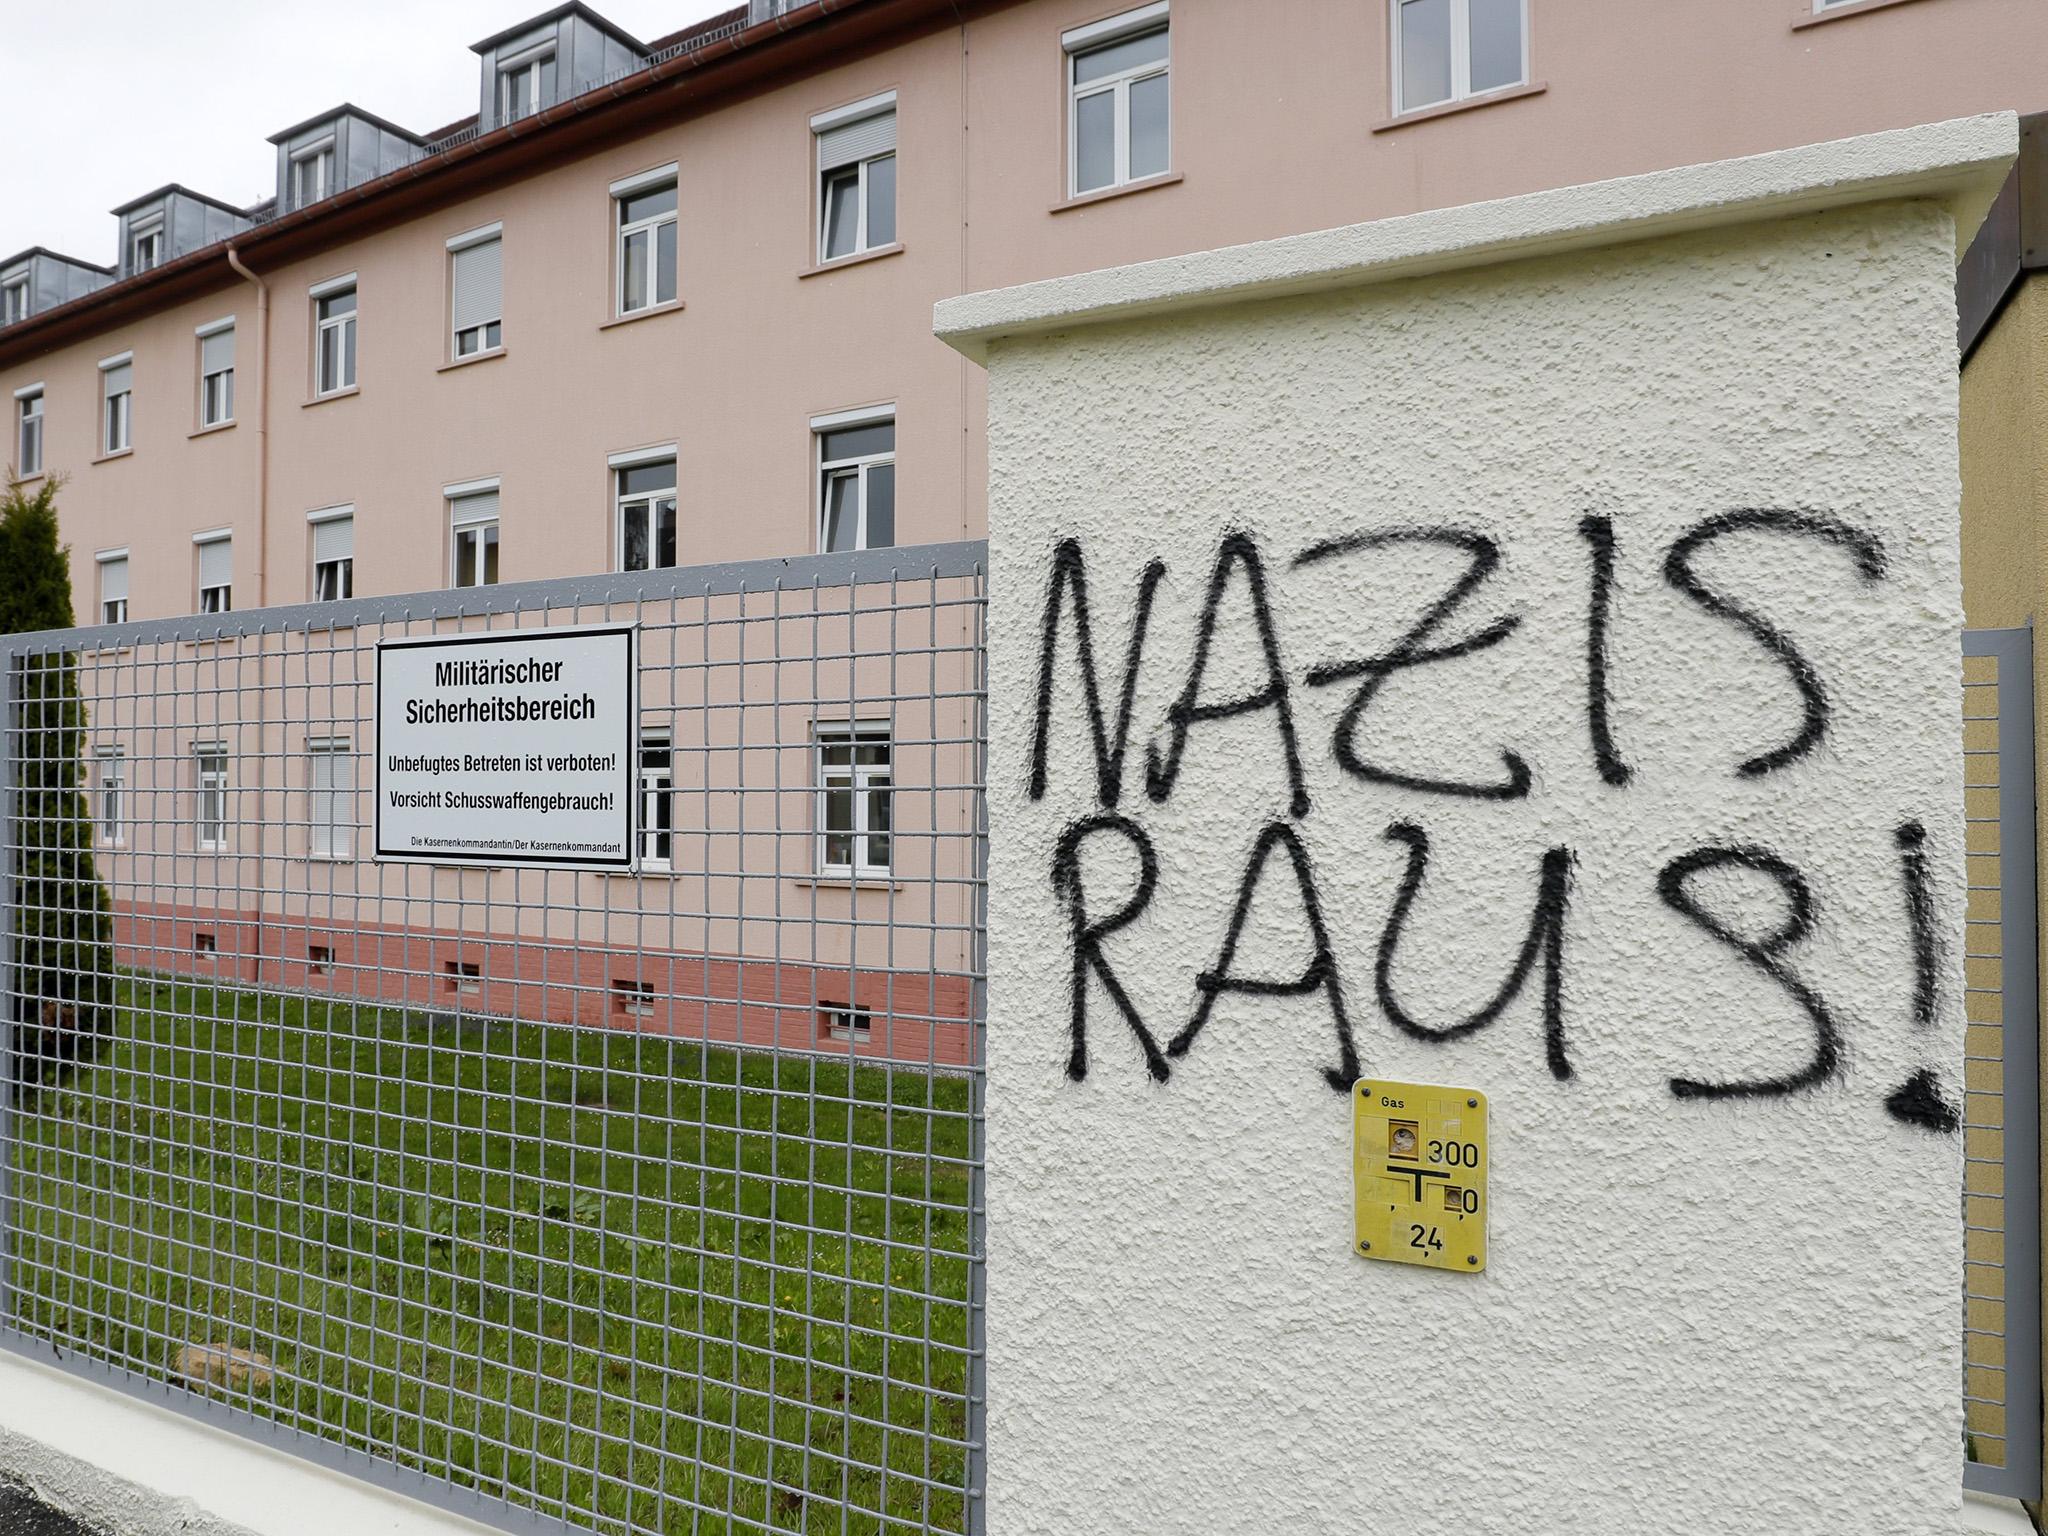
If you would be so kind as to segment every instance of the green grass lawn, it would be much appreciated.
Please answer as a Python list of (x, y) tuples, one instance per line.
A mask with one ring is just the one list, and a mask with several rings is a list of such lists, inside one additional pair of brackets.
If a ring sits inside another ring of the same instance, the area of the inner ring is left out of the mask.
[(605, 1532), (964, 1530), (967, 1473), (970, 1085), (965, 1079), (702, 1047), (623, 1031), (450, 1018), (134, 977), (124, 982), (115, 1032), (97, 1061), (15, 1109), (14, 1324), (65, 1348), (171, 1381), (186, 1344), (230, 1344), (268, 1356), (275, 1379), (264, 1388), (196, 1387), (264, 1416)]

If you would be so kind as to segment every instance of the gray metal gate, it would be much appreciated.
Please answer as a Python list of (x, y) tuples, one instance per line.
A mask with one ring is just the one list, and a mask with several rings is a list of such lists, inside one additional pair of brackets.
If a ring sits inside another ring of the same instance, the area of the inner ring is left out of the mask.
[[(6, 692), (1, 877), (20, 899), (0, 943), (9, 988), (0, 1053), (23, 1081), (0, 1117), (0, 1344), (516, 1530), (974, 1532), (981, 1527), (984, 812), (984, 546), (961, 544), (477, 589), (0, 638)], [(368, 855), (378, 640), (624, 620), (641, 625), (641, 871), (628, 875), (377, 863)]]
[(2040, 1497), (2042, 1451), (2039, 1139), (2036, 961), (2036, 845), (2031, 630), (1970, 631), (1965, 638), (1964, 673), (1968, 889), (1965, 946), (1966, 998), (1964, 1374), (1966, 1487), (2028, 1500)]

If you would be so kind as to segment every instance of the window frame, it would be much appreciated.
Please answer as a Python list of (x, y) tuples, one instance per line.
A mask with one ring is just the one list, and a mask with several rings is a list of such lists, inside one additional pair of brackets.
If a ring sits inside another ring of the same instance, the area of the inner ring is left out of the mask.
[[(309, 600), (316, 602), (343, 601), (353, 597), (353, 525), (355, 508), (353, 504), (345, 504), (308, 513)], [(348, 555), (323, 561), (318, 558), (319, 531), (323, 526), (344, 521), (351, 525), (350, 551)], [(328, 593), (322, 574), (328, 567), (341, 567), (334, 582), (335, 590)]]
[[(648, 517), (649, 565), (635, 570), (677, 569), (681, 566), (682, 541), (680, 521), (679, 472), (677, 444), (616, 454), (607, 461), (612, 484), (614, 554), (613, 569), (626, 574), (626, 525), (629, 507), (640, 507)], [(628, 493), (623, 487), (627, 471), (653, 467), (667, 462), (671, 471), (666, 492), (676, 523), (676, 563), (667, 567), (654, 562), (659, 558), (652, 511), (664, 494), (662, 487)]]
[[(896, 232), (892, 230), (890, 239), (876, 243), (870, 241), (870, 169), (880, 161), (897, 159), (897, 151), (891, 150), (819, 172), (819, 195), (818, 264), (823, 265), (846, 261), (898, 244)], [(853, 247), (847, 251), (832, 255), (828, 245), (831, 230), (832, 190), (836, 184), (846, 179), (850, 171), (853, 177), (853, 194), (856, 204), (856, 223)]]
[[(123, 586), (127, 585), (132, 572), (129, 562), (129, 551), (127, 547), (96, 552), (95, 557), (95, 604), (102, 624), (119, 624), (127, 622), (130, 602), (128, 594), (111, 600), (105, 595), (107, 569), (114, 565), (122, 566)], [(119, 608), (118, 614), (110, 611), (117, 603)]]
[[(503, 329), (502, 220), (449, 238), (446, 242), (448, 266), (448, 322), (451, 361), (465, 361), (503, 350)], [(496, 318), (458, 329), (455, 325), (456, 274), (459, 255), (493, 241), (500, 246), (500, 272)], [(478, 345), (465, 350), (462, 338), (475, 333)]]
[[(95, 847), (120, 849), (126, 846), (128, 780), (126, 773), (127, 756), (124, 745), (102, 742), (95, 749), (95, 774), (93, 819)], [(110, 801), (113, 815), (107, 814)], [(113, 765), (113, 772), (109, 775), (109, 765)]]
[[(101, 431), (101, 458), (133, 451), (133, 355), (132, 350), (101, 360), (98, 365), (102, 396)], [(126, 369), (128, 376), (127, 388), (111, 394), (108, 389), (113, 374)], [(117, 423), (119, 428), (119, 443), (115, 441)]]
[[(680, 186), (678, 162), (614, 182), (610, 188), (610, 220), (613, 231), (613, 267), (614, 317), (623, 319), (656, 311), (680, 302)], [(634, 307), (627, 307), (626, 255), (630, 239), (643, 235), (647, 237), (649, 302)], [(675, 290), (665, 299), (659, 295), (659, 229), (664, 223), (676, 226)], [(667, 188), (676, 193), (676, 207), (628, 224), (624, 222), (625, 205), (631, 200)]]
[[(1172, 31), (1170, 6), (1163, 0), (1065, 33), (1062, 37), (1066, 131), (1066, 195), (1069, 199), (1099, 195), (1173, 172)], [(1167, 163), (1138, 177), (1130, 172), (1130, 90), (1136, 83), (1155, 78), (1167, 79)], [(1083, 189), (1080, 185), (1080, 107), (1083, 100), (1112, 92), (1112, 180), (1102, 185)], [(1166, 54), (1162, 60), (1134, 65), (1122, 72), (1082, 83), (1075, 78), (1079, 60), (1103, 50), (1158, 32), (1166, 37)]]
[[(894, 821), (893, 729), (889, 722), (867, 720), (816, 724), (813, 729), (815, 804), (815, 840), (814, 869), (819, 878), (857, 883), (893, 881)], [(886, 749), (886, 762), (877, 765), (851, 761), (842, 767), (827, 764), (826, 753), (834, 747), (878, 744)], [(850, 796), (849, 828), (844, 834), (830, 831), (830, 801), (835, 792)], [(872, 795), (885, 794), (890, 811), (885, 828), (878, 832), (868, 823)], [(828, 854), (831, 838), (843, 835), (849, 839), (849, 862), (834, 864)], [(868, 856), (877, 837), (887, 842), (888, 858), (877, 864)], [(884, 781), (879, 787), (872, 781), (878, 778)]]
[[(336, 144), (334, 135), (329, 133), (325, 138), (291, 152), (289, 156), (288, 188), (293, 210), (304, 208), (333, 195), (335, 191)], [(308, 166), (314, 169), (318, 189), (310, 196), (306, 195), (303, 184)]]
[[(195, 763), (195, 840), (198, 851), (217, 852), (228, 847), (231, 790), (227, 747), (223, 741), (195, 742), (192, 749)], [(215, 816), (208, 820), (209, 796), (214, 797)], [(217, 770), (209, 770), (208, 761), (218, 761)], [(211, 838), (207, 836), (209, 826), (217, 835)]]
[[(317, 400), (345, 394), (358, 387), (360, 338), (359, 326), (360, 296), (356, 274), (350, 274), (309, 289), (314, 330), (313, 363), (313, 398)], [(335, 384), (330, 388), (322, 388), (330, 336), (336, 349)], [(345, 295), (354, 301), (346, 312), (331, 316), (325, 313), (326, 306)], [(342, 362), (349, 364), (346, 379), (341, 374)]]
[[(501, 546), (499, 535), (503, 502), (496, 500), (497, 510), (488, 515), (461, 519), (456, 510), (463, 501), (488, 495), (500, 497), (500, 482), (494, 478), (444, 486), (443, 499), (447, 514), (448, 542), (448, 590), (467, 590), (498, 584), (502, 576), (483, 580), (483, 571), (487, 563), (486, 552), (491, 546)], [(478, 531), (475, 560), (477, 581), (465, 583), (459, 579), (461, 574), (462, 535), (473, 530)], [(484, 541), (480, 532), (488, 528), (492, 537)]]
[[(129, 232), (129, 276), (138, 275), (163, 265), (165, 220), (161, 213), (151, 219), (131, 226)], [(146, 248), (149, 259), (142, 259)]]
[[(207, 372), (205, 368), (205, 348), (207, 341), (221, 334), (233, 335), (236, 329), (234, 316), (196, 328), (195, 336), (199, 350), (199, 430), (230, 425), (235, 421), (234, 401), (235, 363), (231, 361), (226, 368)], [(217, 392), (213, 387), (216, 380), (222, 381)]]
[[(897, 160), (901, 143), (895, 130), (899, 110), (897, 92), (891, 90), (815, 115), (810, 119), (815, 207), (815, 262), (823, 267), (898, 245), (901, 225), (894, 227), (888, 240), (874, 241), (871, 228), (871, 168), (881, 160)], [(822, 164), (827, 138), (835, 132), (887, 116), (891, 121), (891, 147), (827, 168)], [(856, 207), (854, 244), (850, 250), (833, 255), (829, 248), (833, 208), (832, 187), (852, 174)], [(891, 203), (900, 202), (900, 176)]]
[[(639, 867), (642, 872), (667, 873), (673, 870), (675, 780), (673, 731), (668, 726), (642, 726), (638, 747), (636, 784), (640, 798), (639, 840)], [(666, 761), (657, 768), (649, 767), (648, 751), (657, 750), (666, 754)], [(667, 852), (654, 851), (663, 839), (667, 845)]]
[[(314, 862), (339, 863), (353, 862), (356, 824), (354, 812), (354, 754), (351, 738), (344, 736), (309, 737), (306, 744), (307, 770), (307, 859)], [(333, 782), (333, 769), (336, 764), (347, 766), (347, 784)], [(330, 782), (323, 787), (319, 782), (320, 764), (327, 763)], [(326, 834), (326, 847), (321, 847), (323, 829)], [(320, 815), (324, 795), (326, 816)], [(346, 806), (347, 816), (338, 814)]]
[[(15, 404), (15, 473), (22, 481), (44, 474), (45, 455), (45, 386), (39, 382), (14, 391), (13, 397)], [(35, 448), (34, 463), (30, 465), (28, 449), (32, 424)]]
[(837, 1044), (857, 1045), (871, 1042), (873, 1026), (872, 1009), (862, 1005), (821, 1000), (818, 1006), (821, 1039)]
[(1402, 12), (1409, 0), (1389, 0), (1389, 61), (1391, 77), (1392, 114), (1395, 118), (1485, 98), (1503, 92), (1522, 89), (1531, 83), (1529, 0), (1519, 0), (1521, 59), (1518, 79), (1475, 91), (1470, 87), (1471, 57), (1470, 0), (1449, 0), (1451, 28), (1450, 40), (1450, 95), (1426, 102), (1407, 103), (1403, 59)]
[[(195, 613), (202, 616), (216, 616), (233, 612), (232, 587), (232, 529), (221, 529), (194, 536), (195, 561), (194, 574), (196, 597)], [(227, 583), (205, 584), (203, 576), (204, 549), (214, 544), (227, 544), (230, 551), (230, 574)], [(211, 594), (221, 594), (214, 600)]]
[[(497, 62), (497, 123), (504, 124), (535, 115), (543, 109), (544, 66), (556, 56), (556, 41), (550, 37)], [(531, 103), (523, 112), (513, 112), (509, 98), (511, 82), (522, 75), (530, 79)]]
[[(868, 540), (868, 523), (870, 506), (869, 471), (877, 465), (888, 464), (893, 470), (897, 462), (896, 415), (894, 405), (826, 415), (812, 419), (815, 509), (814, 524), (814, 551), (828, 553), (828, 521), (831, 509), (831, 486), (836, 479), (856, 478), (859, 491), (858, 536), (851, 552), (896, 547), (893, 527), (891, 543), (877, 546)], [(891, 444), (887, 451), (832, 460), (825, 459), (827, 435), (834, 432), (884, 425), (891, 428)]]
[[(0, 282), (0, 326), (16, 324), (30, 317), (32, 285), (29, 273), (23, 272), (16, 275), (10, 275), (4, 282)], [(19, 299), (18, 309), (15, 302), (17, 295)]]

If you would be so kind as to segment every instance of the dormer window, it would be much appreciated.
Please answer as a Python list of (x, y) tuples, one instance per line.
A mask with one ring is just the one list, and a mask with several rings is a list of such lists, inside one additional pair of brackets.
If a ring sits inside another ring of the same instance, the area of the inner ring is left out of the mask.
[(138, 274), (152, 269), (161, 264), (163, 257), (163, 220), (159, 217), (145, 225), (137, 225), (130, 230), (130, 274)]
[(302, 208), (329, 196), (334, 189), (334, 140), (332, 136), (292, 154), (290, 162), (290, 199), (292, 208)]
[(544, 70), (554, 59), (554, 44), (550, 42), (521, 52), (500, 62), (499, 70), (498, 109), (500, 121), (516, 120), (536, 112), (544, 104)]
[(0, 325), (11, 325), (28, 318), (30, 288), (28, 275), (24, 273), (17, 276), (9, 276), (0, 286)]
[(611, 185), (617, 233), (615, 282), (618, 312), (623, 316), (675, 302), (676, 296), (677, 251), (678, 167), (673, 164)]

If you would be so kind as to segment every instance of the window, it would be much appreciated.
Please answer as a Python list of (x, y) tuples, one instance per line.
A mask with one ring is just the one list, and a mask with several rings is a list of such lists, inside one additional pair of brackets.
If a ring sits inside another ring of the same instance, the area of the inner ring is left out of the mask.
[(1393, 58), (1395, 62), (1395, 111), (1400, 114), (1509, 87), (1526, 82), (1526, 0), (1393, 0)]
[(618, 245), (616, 280), (619, 312), (622, 316), (675, 301), (676, 292), (678, 192), (674, 167), (617, 184), (612, 188), (617, 215)]
[(16, 395), (17, 429), (17, 475), (26, 478), (41, 473), (43, 468), (43, 393), (41, 387), (31, 387)]
[(492, 585), (498, 582), (499, 498), (496, 482), (473, 489), (450, 488), (447, 492), (451, 522), (451, 586), (458, 588)]
[(328, 975), (332, 973), (334, 962), (334, 951), (332, 945), (308, 945), (307, 967), (309, 975), (316, 976)]
[(818, 857), (820, 873), (855, 877), (888, 874), (891, 855), (891, 743), (886, 726), (861, 724), (820, 728), (817, 735), (819, 765)]
[(502, 271), (500, 226), (492, 225), (489, 229), (459, 236), (449, 242), (451, 254), (451, 319), (454, 357), (458, 359), (497, 349), (502, 345)]
[(859, 1043), (869, 1041), (872, 1031), (872, 1017), (869, 1009), (834, 1002), (820, 1004), (818, 1012), (821, 1038), (838, 1042)]
[(819, 457), (820, 550), (827, 553), (888, 547), (894, 544), (895, 426), (893, 418), (846, 422), (825, 418), (813, 422)]
[(676, 460), (672, 457), (613, 464), (620, 571), (633, 571), (675, 567), (678, 563)]
[(1169, 168), (1169, 42), (1166, 4), (1159, 3), (1064, 34), (1063, 44), (1070, 57), (1069, 143), (1070, 195), (1078, 195), (1165, 173)]
[(813, 119), (820, 180), (819, 210), (820, 228), (818, 260), (822, 263), (890, 245), (896, 240), (896, 97), (891, 93)]
[(352, 507), (332, 509), (309, 515), (311, 525), (312, 601), (327, 602), (350, 598), (353, 594), (353, 526)]
[(30, 284), (26, 274), (16, 277), (9, 277), (4, 283), (0, 283), (0, 325), (10, 325), (26, 319), (29, 313)]
[(655, 1012), (655, 988), (653, 982), (614, 977), (611, 988), (614, 1004), (618, 1011), (627, 1016), (649, 1017)]
[(218, 953), (217, 938), (212, 932), (195, 932), (193, 940), (194, 954), (199, 955), (214, 955)]
[(124, 354), (100, 363), (103, 388), (103, 428), (102, 455), (111, 455), (129, 451), (132, 445), (132, 354)]
[(334, 141), (331, 136), (322, 141), (294, 152), (290, 160), (290, 196), (292, 209), (302, 208), (325, 198), (333, 191)]
[(153, 269), (161, 263), (163, 254), (163, 228), (161, 215), (146, 224), (139, 224), (131, 228), (130, 241), (130, 274), (137, 274)]
[(234, 418), (235, 323), (230, 319), (204, 327), (197, 333), (200, 339), (200, 424), (202, 428), (226, 424)]
[(641, 736), (639, 785), (641, 800), (641, 864), (644, 869), (668, 870), (671, 866), (673, 837), (673, 750), (671, 733), (665, 729), (644, 729)]
[(499, 63), (498, 115), (502, 122), (522, 118), (539, 109), (545, 102), (545, 72), (554, 60), (554, 45), (549, 43), (522, 51)]
[(355, 388), (357, 374), (357, 293), (352, 279), (316, 294), (315, 394), (321, 396)]
[(448, 961), (443, 964), (447, 990), (451, 993), (470, 996), (480, 995), (481, 989), (481, 968), (478, 962)]
[(353, 759), (348, 738), (315, 738), (308, 742), (309, 761), (308, 852), (311, 859), (348, 860), (352, 855), (353, 809)]
[(125, 842), (126, 781), (124, 748), (104, 744), (98, 748), (96, 755), (97, 781), (96, 786), (95, 829), (98, 842), (104, 846), (119, 847)]
[(195, 540), (198, 560), (198, 613), (203, 614), (224, 614), (232, 611), (232, 543), (229, 535), (217, 532), (198, 536)]
[(98, 556), (100, 622), (108, 624), (125, 623), (128, 615), (129, 581), (129, 564), (126, 551)]
[(194, 749), (197, 770), (196, 827), (198, 844), (201, 849), (219, 849), (226, 845), (228, 818), (228, 760), (225, 745), (216, 742), (197, 744)]

